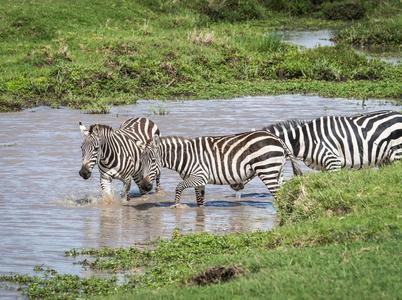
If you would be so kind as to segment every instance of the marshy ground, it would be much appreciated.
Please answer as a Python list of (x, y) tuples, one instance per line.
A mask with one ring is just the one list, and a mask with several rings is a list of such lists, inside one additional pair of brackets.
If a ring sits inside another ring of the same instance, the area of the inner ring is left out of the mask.
[[(399, 57), (401, 49), (401, 5), (399, 1), (342, 1), (332, 4), (327, 1), (298, 1), (294, 4), (283, 1), (140, 1), (112, 1), (106, 6), (97, 1), (18, 1), (0, 0), (0, 15), (3, 25), (0, 29), (1, 44), (0, 111), (11, 111), (43, 104), (55, 107), (68, 106), (92, 112), (108, 112), (110, 105), (135, 103), (137, 99), (186, 99), (223, 98), (246, 95), (262, 95), (292, 93), (312, 93), (320, 95), (359, 98), (401, 98), (402, 67), (367, 57), (364, 53), (357, 53), (353, 47), (376, 50)], [(277, 33), (286, 30), (311, 30), (334, 28), (336, 46), (305, 49), (284, 43)]]

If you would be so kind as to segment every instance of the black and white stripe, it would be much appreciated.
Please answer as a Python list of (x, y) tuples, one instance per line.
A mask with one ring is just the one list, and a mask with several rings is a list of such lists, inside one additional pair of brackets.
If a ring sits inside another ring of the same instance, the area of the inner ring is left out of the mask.
[[(142, 179), (140, 156), (141, 150), (136, 143), (143, 143), (155, 136), (159, 136), (160, 132), (156, 124), (146, 118), (133, 118), (124, 122), (119, 129), (115, 130), (110, 126), (98, 124), (91, 125), (88, 131), (80, 122), (80, 127), (81, 131), (84, 135), (84, 140), (81, 147), (82, 151), (82, 166), (79, 175), (85, 179), (89, 178), (96, 163), (98, 164), (100, 175), (100, 182), (103, 195), (111, 195), (111, 183), (113, 179), (117, 179), (123, 182), (123, 189), (122, 198), (126, 199), (131, 186), (132, 178), (139, 187), (141, 193), (145, 193), (139, 184)], [(156, 179), (157, 183), (157, 190), (160, 186), (159, 175)]]
[(378, 111), (345, 117), (341, 116), (327, 116), (308, 121), (286, 121), (269, 126), (264, 129), (280, 137), (295, 156), (305, 162), (307, 166), (317, 170), (337, 170), (343, 168), (359, 169), (365, 167), (379, 166), (393, 161), (402, 159), (402, 114), (394, 111)]
[(257, 175), (274, 196), (282, 181), (282, 169), (287, 158), (293, 158), (286, 146), (278, 137), (262, 130), (225, 136), (189, 138), (177, 137), (154, 137), (153, 141), (145, 145), (141, 157), (144, 179), (142, 183), (144, 189), (151, 189), (154, 176), (159, 175), (161, 166), (178, 172), (183, 180), (176, 186), (175, 205), (179, 205), (183, 189), (195, 187), (197, 205), (203, 205), (206, 184), (230, 185), (242, 184)]

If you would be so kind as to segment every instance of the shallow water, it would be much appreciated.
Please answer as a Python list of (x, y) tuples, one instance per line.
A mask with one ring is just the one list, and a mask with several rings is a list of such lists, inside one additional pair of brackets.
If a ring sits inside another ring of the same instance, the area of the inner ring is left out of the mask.
[[(306, 48), (315, 48), (325, 46), (335, 46), (335, 42), (331, 40), (335, 35), (335, 31), (327, 29), (329, 30), (305, 31), (288, 31), (276, 32), (281, 37), (283, 41), (299, 46)], [(369, 59), (378, 59), (392, 65), (400, 65), (402, 62), (402, 56), (391, 56), (385, 53), (379, 53), (373, 52), (368, 50), (356, 49), (357, 52), (364, 55)]]
[(336, 44), (330, 39), (334, 36), (334, 32), (331, 30), (318, 30), (316, 31), (290, 31), (278, 32), (279, 36), (283, 39), (283, 41), (307, 48), (314, 48), (322, 46), (333, 46)]
[(366, 55), (367, 58), (372, 60), (373, 59), (377, 59), (385, 62), (392, 65), (398, 65), (402, 64), (402, 56), (389, 55), (385, 53), (380, 53), (369, 51), (357, 50), (359, 54), (360, 53)]
[[(275, 211), (271, 202), (272, 198), (259, 180), (255, 179), (247, 185), (241, 198), (237, 199), (234, 191), (226, 186), (206, 186), (206, 207), (196, 209), (193, 190), (186, 192), (183, 199), (190, 207), (177, 210), (168, 208), (174, 198), (174, 189), (179, 180), (177, 174), (168, 170), (162, 173), (162, 193), (137, 197), (138, 189), (133, 187), (131, 194), (134, 198), (126, 205), (119, 204), (103, 205), (97, 202), (99, 195), (99, 175), (96, 170), (90, 180), (84, 181), (78, 174), (81, 162), (80, 146), (82, 141), (78, 126), (78, 120), (88, 125), (96, 122), (109, 124), (117, 128), (127, 117), (148, 116), (158, 124), (163, 135), (183, 135), (188, 136), (229, 134), (262, 127), (273, 122), (294, 118), (308, 119), (326, 114), (346, 114), (383, 109), (401, 110), (402, 106), (395, 106), (387, 102), (368, 100), (363, 107), (360, 101), (337, 99), (327, 99), (313, 96), (287, 95), (289, 96), (251, 97), (228, 100), (175, 101), (171, 102), (141, 101), (136, 105), (115, 107), (109, 115), (88, 115), (75, 110), (63, 109), (38, 108), (21, 112), (0, 114), (0, 156), (0, 274), (9, 272), (32, 273), (32, 266), (43, 263), (59, 271), (86, 275), (79, 265), (73, 265), (73, 259), (63, 257), (64, 251), (73, 248), (111, 246), (126, 246), (135, 243), (143, 243), (160, 237), (169, 238), (176, 227), (183, 232), (199, 232), (203, 231), (219, 233), (235, 231), (270, 230), (275, 224)], [(154, 107), (162, 106), (170, 113), (164, 116), (152, 115), (151, 111)], [(290, 169), (287, 165), (285, 178), (289, 178)], [(117, 182), (114, 187), (119, 191), (121, 185)]]

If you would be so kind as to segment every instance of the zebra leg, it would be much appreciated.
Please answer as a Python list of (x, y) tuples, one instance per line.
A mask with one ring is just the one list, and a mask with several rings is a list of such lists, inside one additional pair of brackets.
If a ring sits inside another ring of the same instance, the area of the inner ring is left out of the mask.
[(398, 146), (400, 147), (395, 147), (391, 148), (391, 149), (388, 154), (386, 159), (386, 163), (384, 164), (389, 164), (396, 160), (402, 160), (402, 146)]
[(121, 194), (122, 201), (123, 200), (127, 201), (129, 200), (128, 195), (129, 192), (131, 187), (131, 178), (124, 180), (123, 183), (123, 190)]
[(102, 192), (102, 197), (105, 199), (110, 200), (113, 198), (112, 191), (112, 187), (111, 185), (112, 181), (112, 177), (111, 177), (106, 174), (101, 174), (100, 181), (101, 188)]
[(160, 179), (160, 174), (158, 174), (155, 179), (156, 183), (156, 185), (155, 192), (159, 192), (161, 188)]
[(201, 207), (204, 206), (205, 192), (205, 186), (197, 186), (199, 187), (195, 187), (195, 191), (196, 197), (197, 206)]
[(138, 175), (133, 176), (133, 179), (134, 181), (138, 187), (140, 194), (141, 195), (143, 195), (147, 193), (146, 191), (142, 189), (140, 183), (142, 179), (142, 175), (140, 174), (136, 174)]
[(257, 176), (260, 178), (274, 198), (281, 184), (282, 172), (283, 165), (274, 168), (260, 169), (256, 171)]
[(208, 183), (208, 180), (203, 176), (196, 175), (192, 175), (185, 179), (177, 185), (175, 193), (175, 204), (171, 207), (176, 207), (176, 208), (180, 207), (181, 193), (182, 195), (183, 190), (190, 187), (195, 187), (193, 188), (204, 186)]

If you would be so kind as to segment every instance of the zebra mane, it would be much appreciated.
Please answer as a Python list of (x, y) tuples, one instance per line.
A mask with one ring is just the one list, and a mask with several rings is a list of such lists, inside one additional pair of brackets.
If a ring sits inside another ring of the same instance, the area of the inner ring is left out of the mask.
[(275, 133), (275, 130), (279, 131), (279, 134), (283, 133), (286, 130), (290, 130), (295, 127), (304, 125), (305, 124), (309, 122), (309, 120), (298, 120), (294, 119), (292, 120), (288, 120), (272, 124), (265, 127), (262, 129), (273, 133)]
[(99, 134), (99, 132), (103, 132), (112, 131), (113, 129), (111, 126), (102, 124), (95, 124), (91, 125), (88, 131), (89, 131), (89, 134), (96, 133), (94, 134)]

